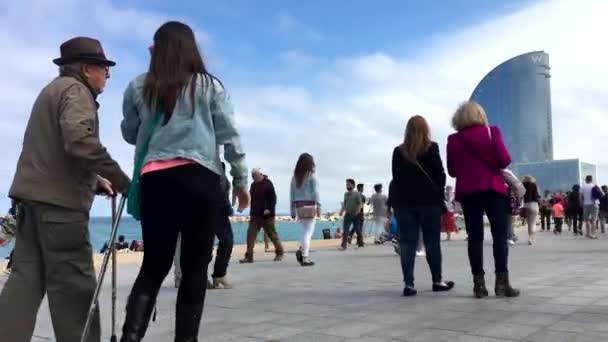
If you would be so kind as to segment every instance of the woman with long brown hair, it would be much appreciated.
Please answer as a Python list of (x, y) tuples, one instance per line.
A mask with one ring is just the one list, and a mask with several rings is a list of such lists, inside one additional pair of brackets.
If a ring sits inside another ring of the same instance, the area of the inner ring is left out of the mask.
[(310, 242), (315, 229), (316, 217), (320, 216), (321, 206), (318, 188), (318, 182), (314, 175), (315, 171), (315, 164), (313, 156), (307, 153), (303, 153), (299, 158), (294, 169), (294, 175), (291, 181), (290, 191), (291, 215), (294, 220), (297, 217), (303, 227), (302, 240), (301, 238), (300, 247), (296, 253), (296, 257), (301, 266), (312, 266), (315, 264), (309, 257)]
[(141, 341), (145, 334), (160, 286), (171, 268), (178, 235), (182, 236), (180, 261), (182, 276), (177, 296), (175, 327), (175, 342), (194, 342), (198, 340), (198, 334), (205, 298), (208, 262), (212, 252), (215, 226), (224, 208), (224, 192), (219, 182), (223, 172), (217, 148), (220, 144), (224, 149), (224, 159), (230, 164), (235, 192), (239, 200), (239, 211), (248, 206), (247, 175), (245, 157), (234, 121), (232, 108), (221, 82), (207, 71), (199, 52), (193, 31), (187, 25), (177, 22), (168, 22), (160, 27), (154, 35), (154, 45), (150, 48), (151, 56), (149, 71), (131, 82), (125, 92), (121, 127), (124, 139), (129, 143), (136, 145), (136, 177), (141, 176), (141, 223), (145, 249), (142, 265), (128, 300), (121, 342)]
[(400, 232), (401, 263), (405, 286), (403, 296), (413, 296), (417, 294), (414, 284), (414, 267), (419, 236), (421, 230), (426, 250), (426, 256), (431, 272), (434, 292), (450, 291), (454, 286), (454, 282), (442, 280), (442, 260), (440, 242), (442, 208), (446, 178), (437, 143), (431, 141), (430, 130), (426, 121), (422, 116), (416, 115), (408, 121), (404, 138), (404, 142), (394, 149), (392, 160), (392, 169), (393, 183), (389, 195)]

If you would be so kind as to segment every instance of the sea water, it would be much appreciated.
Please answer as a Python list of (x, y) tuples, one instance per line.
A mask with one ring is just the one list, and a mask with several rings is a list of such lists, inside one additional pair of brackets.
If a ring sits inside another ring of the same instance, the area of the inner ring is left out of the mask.
[[(111, 230), (111, 218), (107, 217), (93, 217), (90, 221), (90, 239), (95, 252), (99, 252), (106, 241), (108, 241)], [(141, 227), (139, 222), (130, 217), (122, 217), (117, 236), (124, 235), (126, 241), (130, 244), (132, 240), (142, 240)], [(279, 236), (282, 241), (299, 241), (302, 233), (302, 228), (300, 224), (296, 222), (281, 222), (277, 221), (276, 226)], [(247, 228), (247, 223), (232, 223), (235, 245), (242, 244), (246, 244)], [(323, 239), (322, 229), (330, 228), (332, 238), (336, 227), (341, 226), (341, 222), (334, 223), (326, 221), (317, 221), (315, 232), (312, 239)], [(0, 247), (0, 258), (7, 257), (12, 249), (12, 244), (5, 247)], [(263, 235), (258, 233), (258, 241), (263, 241)]]

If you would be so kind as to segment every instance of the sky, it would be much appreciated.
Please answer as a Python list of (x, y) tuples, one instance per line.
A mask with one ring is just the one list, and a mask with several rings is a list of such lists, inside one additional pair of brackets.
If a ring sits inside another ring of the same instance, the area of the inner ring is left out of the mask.
[[(512, 57), (530, 51), (543, 50), (550, 54), (555, 159), (578, 158), (598, 164), (600, 181), (608, 182), (608, 142), (604, 130), (608, 127), (607, 46), (603, 43), (608, 29), (608, 0), (487, 1), (483, 0), (417, 1), (405, 0), (347, 1), (209, 1), (112, 0), (32, 0), (16, 1), (0, 0), (0, 54), (3, 58), (3, 70), (0, 79), (0, 145), (4, 154), (0, 166), (0, 209), (9, 206), (8, 194), (30, 109), (39, 91), (58, 73), (52, 59), (58, 57), (60, 43), (74, 36), (91, 36), (101, 40), (108, 56), (118, 62), (100, 99), (101, 141), (129, 175), (132, 169), (133, 147), (124, 142), (120, 133), (122, 94), (130, 79), (147, 70), (149, 55), (147, 49), (157, 28), (167, 20), (181, 20), (193, 27), (209, 70), (223, 80), (233, 102), (249, 168), (261, 166), (276, 186), (279, 212), (288, 212), (289, 182), (299, 153), (308, 152), (315, 157), (324, 211), (337, 210), (344, 191), (344, 179), (351, 177), (367, 185), (367, 194), (375, 183), (388, 184), (392, 149), (402, 141), (407, 119), (416, 113), (426, 117), (444, 154), (447, 135), (453, 132), (449, 121), (457, 105), (468, 98), (478, 82), (495, 66)], [(108, 200), (99, 197), (92, 210), (92, 216), (109, 216)]]

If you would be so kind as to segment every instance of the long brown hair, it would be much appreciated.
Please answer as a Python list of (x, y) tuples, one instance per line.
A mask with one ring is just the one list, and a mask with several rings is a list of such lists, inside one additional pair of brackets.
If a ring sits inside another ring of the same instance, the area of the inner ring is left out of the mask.
[(419, 115), (415, 115), (409, 119), (405, 132), (404, 141), (401, 147), (402, 154), (405, 159), (411, 161), (415, 161), (419, 155), (427, 151), (431, 145), (430, 133), (430, 129), (425, 118)]
[(304, 153), (300, 155), (300, 156), (296, 164), (294, 171), (294, 177), (296, 181), (296, 185), (299, 189), (302, 185), (306, 176), (314, 172), (315, 167), (315, 163), (312, 155), (308, 153)]
[(143, 92), (145, 101), (151, 110), (165, 115), (165, 125), (169, 120), (178, 100), (188, 85), (190, 85), (190, 101), (192, 105), (192, 113), (194, 113), (195, 105), (195, 95), (197, 75), (202, 75), (205, 84), (209, 83), (213, 85), (212, 79), (217, 79), (208, 72), (199, 51), (193, 31), (189, 26), (180, 22), (171, 21), (162, 25), (156, 32), (154, 36), (154, 45), (151, 51), (151, 59), (149, 69), (144, 82)]

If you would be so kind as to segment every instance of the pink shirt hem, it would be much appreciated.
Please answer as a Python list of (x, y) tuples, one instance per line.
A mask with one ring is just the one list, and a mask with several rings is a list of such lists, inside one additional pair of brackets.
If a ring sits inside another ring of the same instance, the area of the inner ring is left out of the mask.
[(145, 164), (140, 173), (140, 175), (147, 173), (159, 171), (190, 164), (195, 164), (196, 162), (192, 160), (184, 158), (176, 158), (169, 160), (162, 160), (152, 161)]

